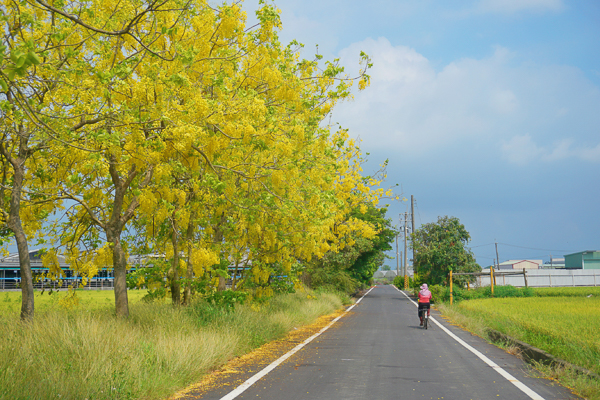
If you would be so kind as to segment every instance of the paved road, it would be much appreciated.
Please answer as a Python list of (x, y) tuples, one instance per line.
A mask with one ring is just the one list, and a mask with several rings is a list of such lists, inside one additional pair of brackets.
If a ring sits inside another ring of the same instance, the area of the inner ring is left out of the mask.
[[(371, 291), (354, 309), (316, 339), (241, 394), (235, 399), (404, 399), (430, 399), (459, 400), (503, 399), (512, 400), (532, 398), (475, 355), (435, 324), (427, 331), (420, 328), (415, 305), (402, 293), (391, 286), (378, 286)], [(547, 380), (533, 377), (520, 360), (468, 333), (445, 323), (440, 316), (434, 318), (470, 346), (477, 350), (519, 381), (523, 385), (543, 399), (576, 399), (569, 391)], [(202, 399), (221, 399), (224, 393), (222, 389), (211, 393), (205, 393)]]

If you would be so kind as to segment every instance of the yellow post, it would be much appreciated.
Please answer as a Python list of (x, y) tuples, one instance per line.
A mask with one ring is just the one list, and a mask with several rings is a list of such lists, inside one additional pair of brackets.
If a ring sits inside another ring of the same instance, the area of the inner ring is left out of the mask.
[(490, 275), (491, 291), (492, 296), (494, 293), (494, 273), (493, 266), (490, 266)]
[(409, 286), (409, 279), (408, 275), (405, 275), (404, 278), (405, 278), (404, 281), (404, 290), (408, 290)]
[(467, 282), (467, 290), (470, 290), (470, 285), (468, 281)]
[(450, 289), (450, 305), (454, 304), (453, 303), (453, 292), (452, 275), (452, 271), (451, 269), (449, 273)]

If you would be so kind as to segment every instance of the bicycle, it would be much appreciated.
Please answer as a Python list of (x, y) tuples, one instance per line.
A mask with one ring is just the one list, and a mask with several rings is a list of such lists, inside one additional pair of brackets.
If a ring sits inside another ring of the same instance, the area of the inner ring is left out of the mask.
[(419, 311), (421, 315), (419, 315), (423, 317), (423, 329), (427, 330), (428, 328), (428, 322), (430, 310), (430, 304), (426, 303), (422, 303), (421, 305), (420, 303)]

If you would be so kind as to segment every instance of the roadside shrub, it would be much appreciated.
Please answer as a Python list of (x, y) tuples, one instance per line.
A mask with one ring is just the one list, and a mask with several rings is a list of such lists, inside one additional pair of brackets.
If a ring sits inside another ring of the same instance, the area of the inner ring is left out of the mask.
[[(443, 297), (446, 290), (445, 286), (439, 285), (433, 285), (429, 287), (429, 289), (432, 294), (432, 298), (433, 302), (443, 301)], [(418, 287), (416, 290), (419, 291)], [(448, 292), (449, 294), (449, 289)]]
[(331, 292), (341, 292), (349, 294), (356, 293), (362, 286), (359, 281), (351, 277), (347, 271), (341, 270), (336, 270), (328, 268), (322, 268), (311, 271), (310, 276), (310, 287), (315, 290), (321, 288)]
[[(393, 280), (393, 286), (394, 284), (397, 288), (402, 290), (404, 287), (404, 276), (396, 276)], [(410, 279), (409, 282), (410, 284)], [(409, 286), (410, 288), (410, 285)]]
[[(534, 290), (530, 288), (518, 288), (510, 285), (504, 286), (494, 286), (494, 294), (492, 297), (491, 288), (489, 287), (483, 287), (471, 290), (468, 290), (457, 287), (453, 287), (453, 301), (471, 300), (476, 299), (490, 298), (527, 297), (535, 296)], [(450, 292), (449, 287), (438, 285), (434, 285), (429, 288), (433, 295), (434, 301), (449, 302), (450, 298)], [(419, 290), (415, 289), (415, 294)]]
[[(396, 276), (393, 281), (393, 284), (399, 288), (399, 289), (403, 289), (404, 287), (404, 276)], [(415, 281), (413, 277), (409, 276), (408, 283), (409, 290), (411, 288), (417, 288), (421, 285), (420, 281)]]
[(530, 288), (519, 288), (509, 285), (503, 286), (496, 286), (493, 298), (494, 297), (498, 297), (502, 298), (509, 297), (530, 297), (535, 296), (535, 292)]
[(248, 296), (247, 292), (228, 290), (224, 291), (219, 291), (211, 293), (210, 295), (206, 297), (206, 301), (217, 306), (220, 306), (226, 309), (231, 310), (235, 307), (236, 304), (243, 304)]
[(426, 276), (423, 276), (425, 275), (415, 273), (415, 275), (411, 278), (410, 279), (409, 284), (411, 288), (418, 288), (424, 283), (426, 283)]

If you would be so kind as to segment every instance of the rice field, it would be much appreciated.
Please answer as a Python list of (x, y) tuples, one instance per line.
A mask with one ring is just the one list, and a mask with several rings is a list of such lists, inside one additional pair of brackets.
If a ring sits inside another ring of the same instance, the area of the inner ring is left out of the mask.
[(589, 296), (593, 297), (595, 296), (600, 297), (600, 286), (596, 287), (555, 287), (533, 288), (534, 294), (541, 297), (585, 297)]
[(593, 295), (589, 297), (583, 294), (587, 288), (557, 288), (563, 290), (567, 289), (571, 297), (553, 295), (542, 297), (516, 298), (495, 298), (464, 301), (456, 305), (458, 311), (472, 317), (480, 318), (489, 327), (535, 346), (571, 363), (588, 369), (600, 375), (600, 296)]

